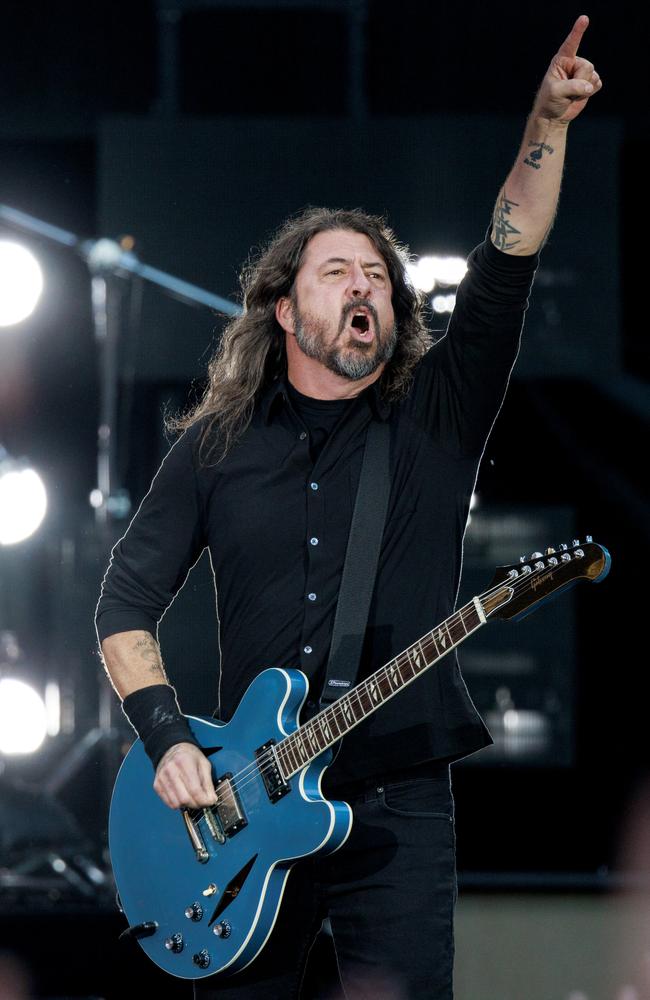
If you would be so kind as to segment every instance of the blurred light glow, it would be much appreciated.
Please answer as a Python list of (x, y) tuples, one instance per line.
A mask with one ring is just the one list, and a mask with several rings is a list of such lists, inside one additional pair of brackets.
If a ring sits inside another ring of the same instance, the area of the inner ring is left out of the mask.
[(434, 312), (440, 314), (453, 312), (456, 300), (456, 295), (452, 293), (446, 295), (438, 294), (433, 297), (432, 302), (432, 307)]
[(23, 246), (12, 241), (0, 240), (0, 327), (12, 326), (27, 318), (35, 309), (43, 289), (43, 276), (40, 266), (32, 253)]
[(2, 678), (0, 682), (0, 753), (9, 755), (35, 752), (42, 745), (47, 729), (47, 715), (44, 701), (33, 688), (24, 682), (11, 678)]
[(57, 736), (61, 728), (61, 703), (59, 683), (52, 681), (46, 684), (44, 701), (46, 712), (46, 727), (48, 736)]
[(407, 265), (407, 272), (414, 287), (423, 292), (430, 292), (439, 285), (450, 286), (458, 286), (467, 270), (466, 260), (457, 256), (444, 256), (426, 255)]
[(0, 545), (11, 545), (24, 540), (33, 534), (43, 521), (47, 508), (47, 496), (45, 487), (40, 477), (32, 468), (16, 468), (15, 463), (0, 463)]

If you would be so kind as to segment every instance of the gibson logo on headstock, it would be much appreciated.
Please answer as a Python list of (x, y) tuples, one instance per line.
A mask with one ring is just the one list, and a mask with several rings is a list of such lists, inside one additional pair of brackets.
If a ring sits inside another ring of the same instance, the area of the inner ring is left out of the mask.
[(553, 570), (550, 570), (539, 577), (531, 579), (531, 589), (535, 592), (539, 587), (539, 586), (548, 580), (552, 578), (553, 574)]

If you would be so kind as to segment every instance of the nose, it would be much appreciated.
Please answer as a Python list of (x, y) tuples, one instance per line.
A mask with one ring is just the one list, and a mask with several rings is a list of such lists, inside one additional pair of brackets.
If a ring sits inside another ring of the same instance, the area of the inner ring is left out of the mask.
[(348, 292), (351, 298), (369, 298), (372, 291), (372, 286), (369, 279), (362, 268), (359, 263), (355, 263), (350, 271), (350, 276)]

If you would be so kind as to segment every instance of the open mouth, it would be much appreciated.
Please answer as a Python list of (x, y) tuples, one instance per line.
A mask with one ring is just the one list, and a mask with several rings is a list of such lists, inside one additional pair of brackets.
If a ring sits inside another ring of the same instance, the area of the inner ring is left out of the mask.
[(351, 326), (362, 333), (368, 333), (370, 329), (369, 316), (365, 313), (358, 312), (354, 314), (351, 321)]

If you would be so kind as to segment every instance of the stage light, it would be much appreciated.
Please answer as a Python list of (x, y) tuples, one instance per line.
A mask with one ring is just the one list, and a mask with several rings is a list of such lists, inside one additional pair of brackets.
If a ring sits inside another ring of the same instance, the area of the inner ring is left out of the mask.
[(43, 700), (34, 688), (20, 680), (7, 677), (0, 680), (0, 752), (7, 755), (32, 753), (39, 749), (45, 738), (47, 730), (47, 712)]
[(414, 287), (423, 292), (430, 292), (439, 285), (448, 286), (458, 286), (467, 269), (466, 261), (462, 257), (454, 256), (446, 256), (424, 255), (407, 266), (407, 272)]
[(36, 471), (9, 458), (4, 450), (0, 447), (0, 545), (11, 545), (27, 539), (36, 531), (42, 522), (47, 509), (47, 496), (44, 484)]
[(34, 255), (23, 246), (12, 241), (0, 240), (0, 327), (12, 326), (27, 318), (35, 309), (43, 288), (43, 277), (41, 269)]
[(445, 295), (439, 294), (434, 296), (432, 299), (432, 307), (434, 312), (438, 314), (449, 313), (453, 311), (455, 305), (456, 297), (454, 293), (452, 293)]

